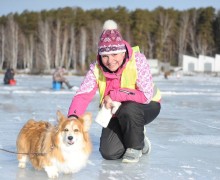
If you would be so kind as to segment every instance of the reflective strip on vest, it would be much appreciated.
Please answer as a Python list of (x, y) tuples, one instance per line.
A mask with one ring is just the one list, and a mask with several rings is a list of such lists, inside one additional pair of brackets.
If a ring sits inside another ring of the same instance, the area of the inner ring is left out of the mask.
[(153, 88), (153, 96), (152, 101), (154, 101), (159, 102), (161, 99), (161, 95), (160, 91), (154, 83)]

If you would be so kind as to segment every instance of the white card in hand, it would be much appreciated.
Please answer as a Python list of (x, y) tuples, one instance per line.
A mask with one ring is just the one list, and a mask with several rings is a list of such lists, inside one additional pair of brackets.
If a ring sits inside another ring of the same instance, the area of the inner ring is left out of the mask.
[(112, 116), (111, 109), (106, 109), (104, 105), (103, 105), (99, 111), (95, 120), (96, 122), (105, 128), (107, 127)]

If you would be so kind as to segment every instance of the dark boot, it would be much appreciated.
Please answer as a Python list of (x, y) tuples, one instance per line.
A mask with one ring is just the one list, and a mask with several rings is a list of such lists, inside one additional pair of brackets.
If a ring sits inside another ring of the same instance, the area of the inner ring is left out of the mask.
[(68, 83), (70, 82), (66, 81), (65, 83), (69, 90), (70, 89), (73, 87), (73, 86)]

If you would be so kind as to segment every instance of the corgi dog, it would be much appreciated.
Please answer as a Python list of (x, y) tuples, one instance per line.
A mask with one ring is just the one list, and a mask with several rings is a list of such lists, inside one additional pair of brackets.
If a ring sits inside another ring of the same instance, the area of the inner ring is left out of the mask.
[(90, 155), (92, 150), (92, 144), (88, 132), (90, 128), (92, 120), (92, 116), (91, 113), (86, 113), (81, 117), (77, 118), (67, 118), (59, 111), (57, 111), (57, 117), (58, 123), (54, 126), (48, 122), (42, 121), (36, 121), (31, 119), (24, 125), (19, 134), (17, 138), (17, 158), (19, 162), (18, 167), (22, 168), (26, 168), (26, 162), (29, 160), (35, 169), (40, 170), (44, 169), (46, 172), (49, 178), (58, 178), (59, 173), (63, 173), (68, 174), (77, 172), (85, 166)]

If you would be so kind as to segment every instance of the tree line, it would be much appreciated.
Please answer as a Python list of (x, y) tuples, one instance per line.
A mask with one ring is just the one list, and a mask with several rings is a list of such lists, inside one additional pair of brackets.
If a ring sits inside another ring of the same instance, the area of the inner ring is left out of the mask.
[(137, 9), (133, 11), (129, 11), (124, 7), (120, 7), (114, 8), (86, 10), (77, 7), (73, 8), (69, 7), (38, 12), (26, 11), (20, 14), (15, 13), (0, 17), (0, 71), (10, 67), (16, 70), (25, 70), (30, 73), (48, 73), (52, 69), (62, 66), (76, 73), (83, 74), (88, 69), (88, 65), (96, 59), (97, 50), (97, 46), (104, 21), (108, 19), (114, 19), (118, 24), (121, 32), (124, 39), (134, 46), (138, 45), (147, 58), (152, 59), (157, 59), (162, 62), (167, 62), (174, 66), (178, 66), (182, 65), (182, 55), (185, 54), (193, 56), (204, 55), (213, 56), (220, 53), (220, 11), (212, 7), (202, 8), (196, 9), (194, 8), (182, 11), (176, 10), (171, 8), (167, 9), (159, 7), (151, 11), (144, 9)]

